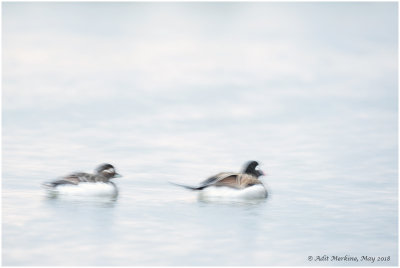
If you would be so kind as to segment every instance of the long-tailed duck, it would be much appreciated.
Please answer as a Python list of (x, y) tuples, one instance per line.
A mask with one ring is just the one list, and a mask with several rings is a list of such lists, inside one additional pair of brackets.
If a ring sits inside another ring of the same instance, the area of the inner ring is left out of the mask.
[(58, 194), (77, 195), (118, 195), (118, 190), (115, 184), (109, 180), (117, 177), (121, 177), (121, 175), (117, 173), (114, 167), (110, 164), (102, 164), (96, 168), (93, 174), (81, 172), (72, 173), (52, 182), (47, 182), (43, 184), (46, 189), (52, 193)]
[(251, 161), (246, 164), (242, 172), (238, 173), (230, 172), (225, 172), (219, 173), (203, 181), (197, 186), (191, 186), (175, 183), (171, 183), (191, 190), (196, 190), (200, 191), (200, 197), (211, 197), (232, 198), (255, 199), (266, 198), (268, 195), (267, 191), (263, 183), (258, 179), (265, 174), (262, 171), (256, 168), (259, 164), (255, 161)]

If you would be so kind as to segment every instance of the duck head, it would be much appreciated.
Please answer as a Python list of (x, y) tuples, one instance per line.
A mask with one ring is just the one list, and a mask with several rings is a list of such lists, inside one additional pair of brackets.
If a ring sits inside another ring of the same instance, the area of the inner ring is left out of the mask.
[(258, 178), (259, 177), (265, 175), (264, 172), (255, 168), (260, 164), (256, 161), (248, 161), (250, 162), (246, 163), (243, 173), (245, 173), (251, 175), (252, 175)]
[(105, 177), (110, 179), (112, 178), (121, 177), (121, 175), (117, 173), (114, 167), (110, 164), (105, 163), (107, 164), (102, 164), (95, 169), (95, 173), (99, 175), (101, 175)]

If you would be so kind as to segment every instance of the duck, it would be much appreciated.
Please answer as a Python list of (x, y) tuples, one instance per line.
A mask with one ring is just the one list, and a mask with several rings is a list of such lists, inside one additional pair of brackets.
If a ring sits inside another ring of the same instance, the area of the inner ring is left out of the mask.
[(52, 194), (79, 195), (114, 195), (114, 196), (118, 194), (118, 189), (116, 185), (110, 180), (114, 178), (123, 177), (117, 173), (115, 167), (110, 164), (106, 163), (100, 165), (96, 167), (93, 174), (90, 173), (78, 172), (71, 173), (59, 179), (49, 182), (43, 183), (43, 187), (48, 190)]
[(253, 199), (267, 198), (268, 193), (263, 183), (259, 178), (265, 174), (262, 170), (258, 169), (259, 163), (256, 161), (248, 161), (244, 166), (241, 172), (222, 172), (210, 177), (202, 182), (197, 186), (191, 186), (183, 184), (171, 182), (173, 184), (190, 190), (199, 191), (199, 197), (204, 198), (212, 197), (221, 198), (230, 198)]

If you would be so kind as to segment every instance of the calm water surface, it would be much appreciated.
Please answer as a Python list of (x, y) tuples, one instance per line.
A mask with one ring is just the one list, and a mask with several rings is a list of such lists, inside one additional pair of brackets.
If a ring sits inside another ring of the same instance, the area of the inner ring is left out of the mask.
[[(24, 178), (12, 177), (18, 186), (4, 184), (3, 189), (3, 261), (5, 265), (311, 265), (322, 265), (306, 261), (308, 256), (326, 255), (351, 256), (390, 256), (391, 261), (380, 265), (395, 264), (397, 260), (396, 230), (397, 226), (395, 190), (388, 185), (370, 182), (366, 185), (353, 181), (346, 183), (332, 182), (328, 185), (299, 176), (295, 178), (272, 175), (265, 179), (271, 194), (267, 200), (242, 202), (223, 202), (199, 200), (193, 192), (171, 186), (166, 181), (170, 179), (165, 176), (137, 175), (127, 167), (124, 171), (126, 175), (117, 181), (121, 194), (116, 198), (48, 198), (38, 186), (41, 178)], [(326, 265), (369, 265), (369, 263), (337, 262)]]

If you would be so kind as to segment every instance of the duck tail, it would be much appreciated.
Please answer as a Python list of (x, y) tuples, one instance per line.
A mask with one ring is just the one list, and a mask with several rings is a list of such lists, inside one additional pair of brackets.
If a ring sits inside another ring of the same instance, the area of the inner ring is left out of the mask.
[(185, 188), (191, 190), (201, 190), (207, 187), (208, 186), (191, 186), (182, 184), (176, 183), (169, 181), (169, 183), (174, 185), (177, 186)]
[(54, 184), (50, 182), (45, 182), (41, 184), (42, 187), (46, 189), (49, 189), (54, 188)]

